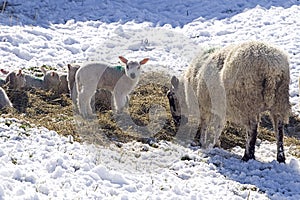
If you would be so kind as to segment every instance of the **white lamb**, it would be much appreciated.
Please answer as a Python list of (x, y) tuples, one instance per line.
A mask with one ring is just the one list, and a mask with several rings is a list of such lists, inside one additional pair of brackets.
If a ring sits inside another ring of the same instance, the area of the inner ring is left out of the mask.
[[(22, 73), (25, 79), (25, 82), (23, 87), (27, 89), (33, 88), (37, 88), (42, 89), (43, 87), (43, 80), (41, 78), (33, 76), (33, 75), (28, 74), (24, 74)], [(1, 69), (0, 71), (4, 74), (8, 75), (9, 73), (8, 71)], [(9, 75), (12, 76), (10, 79), (16, 75)], [(20, 82), (23, 84), (23, 81), (17, 81)], [(13, 78), (15, 79), (17, 78)], [(22, 78), (23, 80), (23, 77)]]
[(97, 89), (98, 88), (107, 89), (105, 90), (111, 91), (113, 97), (115, 109), (119, 112), (124, 108), (128, 99), (129, 93), (134, 89), (138, 82), (140, 77), (141, 65), (147, 63), (149, 59), (147, 57), (139, 62), (135, 61), (129, 61), (120, 55), (119, 59), (126, 65), (124, 69), (119, 69), (111, 67), (107, 64), (101, 63), (93, 63), (87, 64), (78, 69), (75, 77), (76, 81), (76, 85), (78, 96), (77, 100), (79, 112), (84, 118), (88, 118), (93, 116), (91, 105), (91, 100)]
[(67, 74), (60, 74), (59, 77), (59, 81), (58, 94), (67, 94), (69, 93), (68, 84), (67, 78)]
[(13, 106), (6, 93), (2, 87), (0, 87), (0, 109), (4, 108), (5, 107), (13, 107)]
[(9, 89), (18, 90), (23, 89), (21, 88), (25, 87), (26, 82), (25, 77), (21, 70), (9, 72), (3, 69), (0, 70), (3, 74), (7, 75), (6, 76), (5, 81), (5, 85), (8, 86)]
[(42, 88), (46, 90), (51, 90), (56, 93), (58, 94), (62, 94), (70, 92), (69, 91), (68, 87), (67, 74), (59, 74), (58, 72), (51, 70), (47, 70), (43, 67), (41, 67), (41, 71), (42, 71), (44, 75), (43, 82), (43, 86)]
[[(195, 138), (198, 141), (202, 142), (201, 137), (211, 134), (219, 136), (227, 120), (244, 127), (247, 134), (247, 139), (245, 153), (242, 160), (255, 159), (255, 144), (257, 136), (260, 116), (263, 112), (268, 112), (272, 121), (273, 127), (277, 137), (277, 162), (285, 162), (285, 158), (283, 144), (284, 124), (287, 124), (290, 112), (289, 95), (289, 63), (287, 55), (276, 47), (260, 42), (253, 41), (227, 47), (205, 55), (202, 54), (196, 58), (189, 68), (181, 82), (176, 77), (172, 77), (172, 86), (168, 94), (172, 115), (175, 121), (179, 123), (183, 112), (179, 108), (190, 107), (194, 93), (190, 91), (186, 92), (186, 88), (190, 88), (195, 91), (195, 95), (198, 102), (194, 102), (198, 107), (200, 113), (198, 133)], [(180, 100), (179, 93), (183, 91), (186, 98)]]
[(26, 82), (25, 88), (30, 89), (32, 88), (41, 89), (43, 88), (43, 79), (42, 79), (38, 77), (32, 76), (34, 75), (25, 74), (25, 78)]

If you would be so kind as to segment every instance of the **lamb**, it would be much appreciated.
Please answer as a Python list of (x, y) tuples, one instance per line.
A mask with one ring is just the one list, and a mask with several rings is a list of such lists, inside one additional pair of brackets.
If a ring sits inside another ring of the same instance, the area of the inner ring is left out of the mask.
[(59, 77), (59, 81), (58, 94), (67, 94), (69, 93), (68, 84), (67, 78), (67, 74), (60, 74)]
[(59, 85), (59, 77), (58, 73), (52, 70), (47, 70), (43, 67), (41, 67), (41, 70), (44, 75), (43, 82), (43, 89), (48, 90), (58, 91)]
[(26, 82), (25, 87), (27, 89), (35, 88), (38, 89), (42, 89), (43, 87), (43, 79), (42, 79), (38, 77), (33, 76), (33, 75), (26, 74), (24, 75), (25, 77)]
[[(245, 152), (242, 160), (247, 161), (250, 159), (255, 159), (255, 144), (257, 136), (260, 117), (263, 112), (268, 112), (270, 116), (274, 130), (277, 136), (277, 162), (285, 162), (283, 143), (284, 125), (287, 124), (291, 108), (289, 102), (289, 61), (287, 56), (284, 52), (273, 46), (262, 42), (251, 41), (227, 47), (213, 52), (206, 56), (201, 55), (191, 64), (182, 81), (173, 76), (171, 80), (172, 85), (168, 93), (168, 97), (173, 118), (178, 123), (180, 123), (182, 113), (187, 114), (179, 108), (185, 108), (184, 103), (189, 110), (197, 105), (200, 114), (198, 131), (195, 138), (196, 141), (200, 142), (204, 141), (203, 137), (210, 137), (211, 132), (215, 132), (216, 137), (220, 135), (226, 121), (232, 122), (245, 128), (247, 136)], [(181, 100), (179, 94), (183, 89), (185, 98)], [(198, 100), (191, 105), (191, 103), (194, 98)], [(196, 92), (193, 98), (193, 91)]]
[(9, 72), (3, 69), (0, 70), (3, 74), (7, 75), (5, 80), (3, 80), (3, 84), (0, 79), (0, 85), (8, 84), (9, 89), (16, 89), (27, 88), (25, 89), (35, 88), (47, 90), (52, 90), (58, 94), (69, 93), (67, 77), (67, 74), (58, 74), (57, 72), (53, 71), (52, 70), (48, 71), (43, 67), (41, 67), (41, 71), (42, 71), (44, 75), (43, 79), (34, 76), (29, 74), (23, 74), (21, 69), (17, 72)]
[(56, 72), (52, 70), (48, 70), (48, 71), (43, 67), (41, 67), (41, 71), (42, 71), (44, 75), (43, 82), (43, 86), (42, 88), (46, 90), (51, 90), (58, 94), (68, 93), (69, 91), (68, 87), (67, 74), (59, 74)]
[[(75, 75), (78, 70), (81, 67), (78, 65), (74, 65), (68, 64), (68, 72), (67, 76), (68, 88), (69, 93), (70, 91), (70, 96), (72, 100), (74, 107), (75, 112), (78, 112), (77, 101), (77, 91), (75, 81)], [(100, 88), (97, 88), (96, 92), (94, 96), (91, 101), (91, 106), (96, 105), (101, 105), (101, 108), (100, 109), (104, 107), (105, 108), (111, 108), (111, 94), (110, 92)]]
[(5, 107), (10, 107), (12, 108), (13, 106), (6, 93), (2, 87), (0, 87), (0, 109), (4, 108)]
[(7, 85), (9, 89), (15, 90), (19, 90), (25, 87), (26, 82), (25, 77), (21, 70), (9, 72), (3, 69), (0, 70), (3, 74), (5, 74), (7, 75), (5, 79), (5, 85)]
[(91, 105), (91, 99), (95, 93), (98, 88), (106, 89), (112, 93), (115, 109), (117, 112), (121, 112), (125, 106), (128, 100), (128, 95), (134, 88), (137, 84), (139, 80), (141, 68), (140, 67), (148, 62), (149, 58), (145, 58), (139, 62), (135, 61), (129, 61), (125, 58), (119, 55), (119, 59), (126, 65), (125, 69), (119, 69), (111, 67), (107, 64), (103, 63), (90, 63), (83, 66), (79, 68), (75, 76), (77, 93), (77, 101), (79, 112), (84, 118), (89, 118), (93, 116)]

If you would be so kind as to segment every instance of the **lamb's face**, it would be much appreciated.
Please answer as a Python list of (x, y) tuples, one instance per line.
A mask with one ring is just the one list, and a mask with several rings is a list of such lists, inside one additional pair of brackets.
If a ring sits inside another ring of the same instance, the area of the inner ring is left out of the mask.
[(50, 90), (51, 89), (57, 90), (58, 86), (59, 88), (60, 81), (58, 73), (53, 71), (49, 71), (45, 74), (44, 79), (44, 81), (46, 89)]
[(125, 74), (126, 72), (127, 77), (128, 77), (133, 80), (140, 76), (140, 67), (141, 67), (139, 63), (134, 61), (129, 61), (126, 65)]
[(19, 90), (23, 88), (24, 86), (25, 88), (26, 82), (25, 75), (23, 74), (21, 70), (17, 71), (19, 72), (12, 72), (9, 74), (8, 74), (7, 78), (7, 82), (9, 82), (9, 87), (13, 89)]
[(139, 78), (141, 69), (140, 70), (141, 65), (143, 65), (147, 63), (149, 59), (150, 58), (145, 58), (139, 62), (133, 61), (129, 61), (125, 58), (123, 56), (119, 56), (119, 58), (125, 65), (126, 63), (125, 72), (126, 76), (130, 78), (132, 80), (137, 80)]
[(17, 76), (18, 78), (18, 84), (16, 84), (20, 87), (17, 89), (20, 89), (24, 87), (25, 87), (26, 83), (25, 75), (20, 71), (19, 71)]

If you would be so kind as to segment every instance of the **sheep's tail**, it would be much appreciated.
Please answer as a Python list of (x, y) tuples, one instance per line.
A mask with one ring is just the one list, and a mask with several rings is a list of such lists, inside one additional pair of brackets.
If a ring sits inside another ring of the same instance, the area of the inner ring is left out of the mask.
[(286, 123), (288, 122), (288, 118), (290, 109), (289, 98), (289, 74), (281, 73), (282, 74), (274, 73), (273, 71), (273, 74), (266, 77), (263, 81), (263, 88), (262, 93), (264, 101), (266, 108), (271, 111), (271, 115), (275, 115), (280, 118), (280, 119)]

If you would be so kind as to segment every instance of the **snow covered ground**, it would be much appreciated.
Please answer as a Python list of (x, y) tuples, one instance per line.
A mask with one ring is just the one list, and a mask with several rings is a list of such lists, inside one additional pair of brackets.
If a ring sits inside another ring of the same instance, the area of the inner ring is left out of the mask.
[[(46, 64), (65, 72), (67, 63), (76, 63), (91, 60), (102, 60), (114, 64), (118, 62), (118, 55), (122, 54), (130, 58), (150, 57), (149, 64), (145, 65), (144, 70), (158, 70), (162, 69), (174, 74), (180, 74), (200, 48), (206, 48), (210, 46), (221, 46), (248, 40), (261, 40), (274, 43), (289, 53), (291, 63), (290, 67), (291, 71), (290, 98), (295, 113), (299, 113), (298, 78), (300, 67), (300, 24), (299, 20), (300, 2), (296, 0), (287, 1), (279, 0), (269, 1), (208, 1), (177, 0), (169, 1), (118, 0), (112, 1), (80, 0), (37, 1), (11, 0), (0, 13), (0, 67), (9, 70), (20, 68), (26, 69)], [(94, 147), (90, 145), (80, 144), (41, 127), (32, 127), (12, 119), (0, 118), (0, 199), (300, 199), (300, 176), (299, 159), (291, 155), (293, 147), (286, 147), (287, 164), (279, 164), (275, 161), (276, 145), (268, 142), (262, 142), (257, 148), (257, 161), (241, 162), (242, 149), (238, 146), (231, 152), (218, 149), (208, 151), (191, 149), (172, 143), (160, 142), (157, 149), (136, 142), (125, 144), (121, 147)]]

